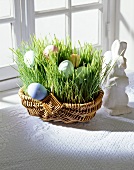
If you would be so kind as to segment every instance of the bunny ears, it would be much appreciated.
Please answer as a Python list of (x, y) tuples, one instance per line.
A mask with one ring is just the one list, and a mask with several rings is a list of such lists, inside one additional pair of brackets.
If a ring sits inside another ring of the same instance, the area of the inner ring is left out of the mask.
[(123, 56), (124, 57), (125, 52), (127, 48), (127, 43), (125, 42), (120, 42), (119, 40), (115, 40), (112, 45), (111, 47), (112, 57), (114, 58), (115, 57), (116, 58), (118, 56)]
[(105, 60), (105, 64), (107, 64), (111, 61), (110, 60), (116, 61), (115, 60), (120, 56), (124, 57), (125, 52), (127, 48), (127, 43), (125, 42), (120, 42), (119, 40), (115, 40), (112, 45), (111, 47), (111, 51), (106, 51), (104, 55)]

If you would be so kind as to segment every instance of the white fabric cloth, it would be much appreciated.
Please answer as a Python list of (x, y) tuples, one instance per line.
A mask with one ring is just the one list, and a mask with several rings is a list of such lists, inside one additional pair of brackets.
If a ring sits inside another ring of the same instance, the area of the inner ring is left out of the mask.
[(129, 74), (130, 84), (127, 88), (127, 92), (129, 96), (129, 104), (132, 108), (132, 113), (116, 117), (108, 115), (102, 108), (98, 110), (96, 116), (88, 123), (81, 123), (69, 124), (48, 122), (44, 122), (37, 117), (29, 116), (26, 109), (20, 105), (0, 110), (0, 170), (133, 170), (134, 168), (134, 75)]

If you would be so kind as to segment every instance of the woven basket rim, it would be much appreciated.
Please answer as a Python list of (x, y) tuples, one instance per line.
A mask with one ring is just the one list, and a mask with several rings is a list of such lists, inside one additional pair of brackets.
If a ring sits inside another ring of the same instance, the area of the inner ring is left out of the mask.
[(95, 97), (92, 101), (84, 103), (77, 104), (69, 103), (63, 103), (63, 105), (65, 105), (67, 107), (73, 107), (74, 105), (74, 107), (78, 106), (83, 107), (89, 105), (93, 105), (94, 104), (95, 106), (95, 103), (99, 103), (102, 98), (102, 97), (104, 93), (102, 89), (100, 89), (99, 93), (96, 97), (96, 99)]
[[(89, 105), (93, 105), (94, 103), (94, 106), (96, 102), (99, 103), (100, 101), (101, 99), (102, 101), (102, 97), (104, 93), (102, 89), (100, 87), (99, 93), (96, 98), (95, 97), (92, 101), (84, 103), (77, 104), (76, 102), (76, 104), (72, 103), (64, 103), (60, 102), (63, 106), (70, 107), (78, 107), (76, 106), (83, 107)], [(56, 98), (53, 93), (50, 93), (47, 97), (42, 100), (38, 100), (34, 99), (26, 94), (24, 94), (23, 88), (20, 88), (18, 93), (21, 99), (23, 99), (30, 100), (34, 102), (42, 104), (40, 103), (45, 103), (43, 101), (50, 95), (54, 96)]]
[(101, 106), (102, 102), (102, 98), (104, 93), (102, 89), (100, 89), (98, 95), (94, 100), (87, 103), (81, 104), (62, 103), (59, 102), (55, 96), (51, 93), (41, 101), (34, 99), (29, 96), (24, 94), (23, 88), (20, 88), (18, 93), (21, 99), (22, 105), (27, 108), (28, 111), (30, 115), (40, 117), (42, 120), (47, 121), (52, 121), (50, 120), (57, 121), (61, 121), (65, 123), (82, 122), (86, 122), (93, 118), (95, 116), (96, 112)]

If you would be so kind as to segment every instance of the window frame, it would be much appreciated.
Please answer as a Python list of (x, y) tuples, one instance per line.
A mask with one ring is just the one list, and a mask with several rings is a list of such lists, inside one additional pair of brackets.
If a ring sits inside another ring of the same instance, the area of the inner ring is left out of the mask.
[[(70, 36), (71, 39), (72, 37), (71, 33), (72, 21), (72, 13), (80, 11), (83, 11), (95, 9), (100, 9), (101, 13), (99, 20), (101, 19), (102, 22), (99, 22), (99, 27), (101, 23), (101, 34), (99, 32), (99, 43), (95, 45), (96, 47), (101, 48), (103, 47), (103, 51), (109, 50), (108, 49), (113, 39), (114, 29), (113, 25), (114, 21), (109, 18), (114, 15), (113, 8), (115, 5), (115, 0), (110, 1), (110, 0), (102, 0), (98, 3), (84, 4), (83, 5), (71, 6), (71, 0), (68, 0), (66, 4), (66, 8), (57, 8), (52, 10), (42, 11), (35, 11), (34, 9), (34, 5), (33, 0), (13, 0), (14, 9), (13, 16), (4, 19), (0, 19), (0, 23), (12, 23), (13, 47), (13, 48), (17, 48), (21, 43), (21, 41), (29, 41), (31, 35), (35, 34), (35, 22), (36, 18), (38, 18), (52, 16), (60, 14), (66, 14), (66, 30), (65, 34)], [(11, 66), (16, 68), (17, 68), (15, 64), (14, 63), (10, 66), (6, 66), (0, 67), (0, 91), (1, 91), (13, 88), (18, 86), (17, 84), (18, 80), (17, 78), (18, 74), (15, 69), (10, 68), (12, 67)], [(110, 15), (109, 12), (109, 8), (110, 10)], [(9, 83), (12, 82), (14, 83)]]
[[(35, 20), (39, 18), (49, 17), (52, 16), (64, 14), (66, 15), (66, 30), (65, 34), (67, 34), (64, 36), (68, 36), (72, 39), (71, 29), (72, 27), (72, 13), (84, 11), (90, 10), (97, 9), (102, 11), (104, 3), (103, 5), (102, 0), (98, 3), (96, 2), (97, 3), (92, 3), (80, 5), (72, 6), (71, 4), (71, 0), (68, 0), (68, 4), (67, 2), (66, 7), (58, 8), (50, 10), (39, 11), (35, 11)], [(102, 42), (100, 40), (101, 40), (99, 36), (99, 42), (99, 43), (94, 46), (101, 46)], [(101, 17), (102, 19), (102, 14)], [(101, 33), (101, 30), (99, 30), (100, 31)], [(98, 34), (101, 35), (100, 33)]]
[[(4, 24), (7, 23), (11, 24), (11, 30), (12, 40), (12, 44), (13, 48), (16, 48), (20, 45), (21, 41), (21, 21), (20, 4), (20, 0), (13, 0), (13, 2), (12, 6), (13, 10), (11, 16), (0, 19), (0, 24)], [(15, 82), (14, 79), (16, 78), (18, 74), (15, 70), (16, 69), (17, 69), (16, 64), (12, 63), (11, 65), (1, 66), (0, 67), (0, 91), (1, 91), (15, 87), (16, 86), (9, 82)], [(13, 69), (12, 67), (16, 68), (15, 69)], [(7, 84), (8, 81), (8, 86)]]

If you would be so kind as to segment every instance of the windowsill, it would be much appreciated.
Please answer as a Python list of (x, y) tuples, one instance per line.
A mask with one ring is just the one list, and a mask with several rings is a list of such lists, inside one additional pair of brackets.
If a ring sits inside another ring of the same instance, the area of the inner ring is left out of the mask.
[(0, 93), (0, 109), (8, 107), (13, 106), (20, 103), (20, 99), (18, 95), (18, 92), (19, 88), (13, 88), (15, 89), (8, 90), (1, 92)]

